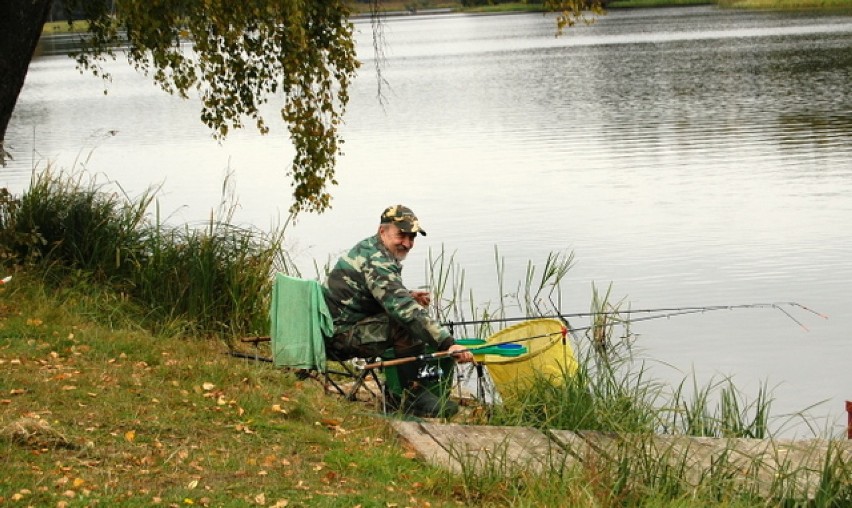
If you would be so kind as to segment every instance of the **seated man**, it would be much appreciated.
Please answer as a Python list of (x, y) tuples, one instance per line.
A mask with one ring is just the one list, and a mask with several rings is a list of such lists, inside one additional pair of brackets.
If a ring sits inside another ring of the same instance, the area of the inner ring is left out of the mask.
[[(425, 292), (410, 292), (403, 284), (401, 278), (402, 262), (413, 246), (417, 234), (426, 235), (413, 212), (403, 205), (387, 207), (381, 215), (377, 234), (360, 241), (345, 255), (340, 258), (328, 276), (323, 289), (326, 302), (334, 323), (335, 335), (328, 340), (327, 347), (343, 356), (377, 357), (392, 346), (397, 358), (424, 354), (426, 344), (439, 351), (450, 351), (459, 362), (470, 362), (473, 358), (464, 346), (456, 345), (450, 333), (428, 314), (429, 294)], [(442, 401), (419, 382), (420, 361), (397, 366), (397, 373), (405, 393), (405, 410), (418, 416), (429, 417), (448, 417), (458, 411), (458, 405), (450, 401)]]

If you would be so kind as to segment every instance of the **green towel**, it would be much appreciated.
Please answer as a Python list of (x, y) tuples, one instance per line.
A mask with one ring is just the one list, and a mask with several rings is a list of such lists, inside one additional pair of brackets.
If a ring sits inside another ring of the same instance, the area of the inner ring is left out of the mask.
[(315, 369), (324, 372), (326, 368), (326, 362), (324, 338), (333, 336), (333, 322), (325, 302), (321, 287), (317, 281), (295, 278), (278, 273), (275, 277), (273, 288), (270, 314), (271, 324), (271, 335), (274, 365), (303, 369)]

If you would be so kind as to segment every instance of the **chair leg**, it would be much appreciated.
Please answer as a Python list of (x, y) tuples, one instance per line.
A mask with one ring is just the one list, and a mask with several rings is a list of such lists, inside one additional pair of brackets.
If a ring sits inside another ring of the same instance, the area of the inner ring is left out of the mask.
[[(326, 370), (323, 375), (328, 383), (331, 384), (338, 393), (349, 401), (353, 401), (357, 399), (357, 393), (362, 389), (367, 390), (374, 399), (380, 397), (382, 383), (374, 370), (357, 370), (343, 360), (341, 360), (329, 355), (329, 360), (340, 364), (342, 368), (345, 372), (338, 371)], [(332, 378), (333, 374), (341, 375), (353, 378), (353, 384), (347, 391), (342, 386)], [(379, 388), (379, 394), (375, 393), (366, 383), (368, 378), (372, 378), (376, 383)]]

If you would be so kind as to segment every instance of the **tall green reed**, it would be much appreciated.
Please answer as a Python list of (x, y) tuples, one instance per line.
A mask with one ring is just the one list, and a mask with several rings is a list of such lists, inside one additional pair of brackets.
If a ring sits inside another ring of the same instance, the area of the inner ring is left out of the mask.
[(82, 271), (95, 280), (116, 283), (130, 278), (139, 261), (147, 232), (145, 227), (145, 213), (152, 201), (154, 193), (148, 190), (134, 200), (125, 195), (118, 186), (117, 190), (107, 189), (107, 185), (94, 180), (84, 181), (83, 173), (72, 175), (55, 172), (49, 165), (43, 172), (33, 174), (29, 188), (20, 199), (17, 208), (8, 212), (14, 214), (14, 228), (19, 237), (28, 238), (32, 241), (16, 242), (6, 247), (14, 250), (17, 260), (37, 260), (42, 267), (51, 267), (65, 274), (69, 269)]
[(30, 186), (20, 198), (5, 197), (0, 203), (0, 216), (5, 224), (14, 224), (16, 235), (0, 234), (0, 250), (8, 255), (6, 261), (23, 269), (40, 272), (48, 283), (63, 284), (69, 277), (130, 300), (140, 312), (138, 318), (147, 328), (163, 333), (218, 336), (227, 340), (238, 335), (265, 332), (268, 328), (268, 309), (272, 275), (276, 270), (292, 274), (296, 270), (281, 248), (286, 226), (267, 232), (232, 224), (237, 203), (226, 177), (220, 207), (211, 213), (208, 221), (201, 225), (171, 225), (161, 219), (158, 207), (152, 215), (151, 209), (156, 203), (156, 189), (149, 189), (133, 200), (117, 186), (85, 179), (85, 174), (56, 173), (49, 167), (34, 176)]
[[(577, 372), (564, 372), (558, 382), (542, 376), (513, 397), (491, 405), (486, 413), (490, 425), (534, 426), (548, 432), (568, 430), (611, 437), (611, 444), (582, 459), (573, 467), (546, 470), (532, 478), (499, 478), (507, 458), (494, 455), (492, 465), (462, 464), (466, 499), (481, 502), (481, 489), (510, 488), (516, 494), (499, 496), (503, 501), (525, 505), (546, 504), (561, 495), (567, 478), (573, 478), (572, 488), (584, 484), (584, 498), (590, 505), (605, 506), (757, 506), (844, 506), (850, 495), (848, 453), (845, 460), (827, 458), (815, 486), (810, 467), (790, 462), (783, 447), (776, 447), (770, 439), (765, 450), (734, 449), (738, 439), (772, 438), (769, 428), (772, 399), (767, 385), (761, 385), (752, 401), (728, 378), (700, 383), (694, 375), (673, 387), (656, 379), (646, 364), (638, 359), (628, 312), (621, 314), (622, 301), (613, 303), (612, 285), (603, 293), (592, 287), (591, 323), (586, 334), (572, 333), (578, 366)], [(483, 305), (460, 301), (451, 277), (441, 275), (440, 295), (452, 295), (442, 313), (472, 320), (494, 318), (494, 322), (477, 324), (472, 332), (484, 338), (509, 322), (501, 322), (508, 308), (521, 308), (530, 318), (562, 309), (561, 299), (555, 305), (553, 294), (559, 293), (572, 256), (550, 256), (540, 278), (531, 264), (516, 292), (508, 291), (502, 279), (496, 309), (491, 301)], [(698, 462), (690, 436), (727, 439), (731, 446), (702, 462)], [(443, 274), (453, 270), (443, 252), (429, 267)], [(507, 272), (504, 260), (495, 252), (498, 280)], [(482, 478), (473, 474), (477, 467), (487, 473)]]

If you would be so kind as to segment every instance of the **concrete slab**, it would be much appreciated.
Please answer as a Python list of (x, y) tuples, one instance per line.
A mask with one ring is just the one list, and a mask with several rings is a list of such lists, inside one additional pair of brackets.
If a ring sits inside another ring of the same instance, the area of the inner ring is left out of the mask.
[(558, 445), (538, 430), (521, 427), (500, 427), (396, 421), (392, 423), (401, 437), (410, 443), (422, 457), (432, 464), (446, 468), (457, 473), (469, 472), (511, 475), (524, 471), (541, 471), (547, 468), (559, 467), (566, 459), (565, 455)]
[(758, 495), (777, 491), (776, 485), (783, 483), (792, 496), (812, 497), (819, 484), (827, 457), (849, 464), (852, 459), (852, 441), (731, 439), (628, 434), (622, 435), (593, 432), (552, 431), (542, 432), (532, 428), (465, 425), (424, 422), (395, 421), (392, 426), (428, 463), (459, 473), (514, 475), (526, 471), (543, 472), (595, 463), (597, 467), (605, 463), (617, 464), (627, 461), (634, 470), (630, 476), (658, 478), (664, 475), (681, 479), (693, 487), (711, 481), (721, 485), (728, 484), (750, 489)]

